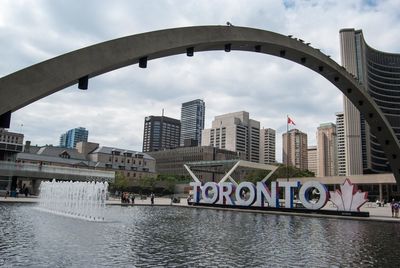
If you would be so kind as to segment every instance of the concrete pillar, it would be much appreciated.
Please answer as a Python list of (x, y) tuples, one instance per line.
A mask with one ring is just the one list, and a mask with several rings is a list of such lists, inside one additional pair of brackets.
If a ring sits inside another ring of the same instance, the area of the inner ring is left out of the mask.
[(37, 195), (39, 194), (39, 188), (41, 180), (37, 179), (33, 179), (32, 182), (32, 193), (30, 194)]
[(15, 190), (17, 187), (17, 178), (16, 176), (12, 176), (11, 179), (11, 184), (10, 189), (11, 191), (15, 191)]
[(389, 187), (388, 183), (387, 185), (386, 183), (386, 198), (387, 202), (390, 202)]
[(383, 196), (382, 185), (380, 182), (379, 187), (379, 201), (383, 200)]
[(10, 191), (11, 189), (12, 179), (11, 175), (9, 178), (8, 176), (8, 184), (6, 190)]

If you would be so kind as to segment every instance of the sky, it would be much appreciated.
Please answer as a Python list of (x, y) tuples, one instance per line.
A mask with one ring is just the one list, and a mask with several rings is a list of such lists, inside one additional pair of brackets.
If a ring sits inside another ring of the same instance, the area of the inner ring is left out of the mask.
[[(307, 68), (286, 60), (264, 54), (234, 51), (228, 53), (219, 51), (196, 53), (194, 57), (180, 55), (149, 61), (146, 70), (133, 65), (104, 74), (90, 80), (88, 91), (77, 90), (77, 85), (64, 89), (18, 110), (12, 114), (10, 131), (20, 132), (35, 145), (58, 144), (61, 134), (72, 128), (83, 127), (89, 130), (89, 141), (112, 147), (142, 151), (144, 117), (151, 115), (160, 115), (163, 108), (166, 116), (180, 119), (180, 109), (183, 102), (199, 98), (206, 102), (206, 118), (205, 127), (209, 128), (215, 116), (238, 111), (248, 111), (252, 119), (260, 121), (262, 127), (275, 129), (277, 133), (277, 161), (282, 161), (282, 135), (286, 130), (286, 118), (287, 114), (296, 124), (296, 128), (308, 134), (308, 145), (316, 145), (316, 130), (320, 123), (335, 122), (335, 113), (343, 110), (342, 95), (330, 82)], [(169, 28), (206, 25), (226, 25), (227, 20), (234, 25), (262, 29), (301, 38), (340, 63), (339, 30), (343, 28), (361, 29), (368, 44), (375, 49), (396, 53), (400, 53), (400, 4), (399, 0), (300, 1), (288, 0), (282, 1), (264, 0), (260, 1), (216, 0), (147, 0), (123, 1), (87, 0), (83, 1), (67, 0), (38, 0), (32, 1), (10, 0), (0, 0), (0, 78), (26, 67), (74, 50), (105, 41), (125, 36)]]

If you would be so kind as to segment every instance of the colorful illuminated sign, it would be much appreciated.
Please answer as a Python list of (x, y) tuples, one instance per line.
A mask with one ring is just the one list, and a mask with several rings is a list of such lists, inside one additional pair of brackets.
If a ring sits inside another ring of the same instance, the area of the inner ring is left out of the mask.
[[(294, 196), (294, 190), (298, 191), (298, 199), (303, 206), (307, 209), (318, 210), (324, 207), (329, 200), (341, 211), (359, 211), (359, 209), (367, 200), (367, 193), (358, 191), (347, 178), (341, 187), (341, 191), (329, 192), (324, 184), (317, 181), (309, 181), (301, 185), (300, 181), (287, 181), (271, 182), (270, 188), (263, 182), (258, 182), (254, 184), (250, 182), (243, 182), (237, 185), (229, 182), (222, 182), (218, 183), (212, 182), (208, 182), (202, 185), (200, 182), (191, 182), (190, 184), (193, 189), (193, 202), (197, 204), (213, 204), (237, 206), (247, 206), (262, 207), (267, 206), (276, 208), (280, 208), (279, 195), (279, 190), (284, 191), (284, 208), (293, 208)], [(311, 193), (316, 190), (320, 197), (315, 200), (311, 200)]]

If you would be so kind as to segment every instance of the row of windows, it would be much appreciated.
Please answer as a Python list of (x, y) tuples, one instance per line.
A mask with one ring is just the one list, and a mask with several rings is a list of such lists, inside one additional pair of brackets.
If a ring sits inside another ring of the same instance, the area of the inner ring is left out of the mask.
[(382, 83), (374, 80), (375, 79), (370, 78), (368, 81), (369, 88), (370, 87), (371, 87), (379, 89), (383, 91), (387, 94), (394, 95), (398, 95), (397, 92), (399, 92), (400, 88), (400, 84), (383, 84), (382, 86)]
[(145, 165), (146, 167), (147, 163), (144, 159), (142, 163), (142, 160), (128, 158), (124, 158), (114, 157), (110, 156), (108, 160), (109, 160), (109, 162), (115, 161), (113, 162), (118, 163), (124, 163), (126, 162), (128, 164), (133, 163), (131, 164), (136, 165), (136, 162), (138, 165), (142, 165), (143, 162), (144, 167)]
[(376, 50), (367, 49), (367, 56), (369, 64), (373, 66), (375, 68), (390, 72), (400, 72), (400, 56), (396, 54), (394, 55), (390, 55), (387, 53), (383, 53), (375, 51)]
[(385, 83), (392, 84), (398, 84), (400, 80), (400, 73), (392, 73), (382, 72), (378, 70), (372, 68), (368, 68), (368, 76), (374, 78), (374, 80), (379, 81)]
[(13, 143), (17, 143), (22, 144), (22, 139), (23, 138), (14, 136), (6, 135), (0, 135), (0, 141), (5, 142)]

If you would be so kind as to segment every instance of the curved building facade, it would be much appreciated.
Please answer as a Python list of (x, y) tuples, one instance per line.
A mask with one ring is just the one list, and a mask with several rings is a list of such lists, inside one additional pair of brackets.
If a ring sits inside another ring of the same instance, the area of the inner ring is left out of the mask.
[[(365, 87), (369, 94), (375, 101), (385, 115), (393, 129), (400, 142), (400, 54), (379, 51), (369, 46), (365, 41), (361, 30), (347, 29), (340, 30), (342, 64), (350, 73), (354, 74)], [(370, 131), (368, 125), (354, 106), (344, 96), (344, 116), (346, 152), (346, 161), (347, 175), (366, 173), (375, 173), (390, 172), (388, 161), (379, 143), (375, 137)]]

